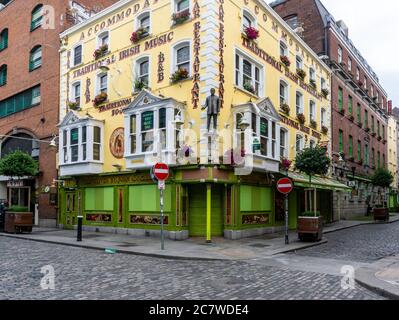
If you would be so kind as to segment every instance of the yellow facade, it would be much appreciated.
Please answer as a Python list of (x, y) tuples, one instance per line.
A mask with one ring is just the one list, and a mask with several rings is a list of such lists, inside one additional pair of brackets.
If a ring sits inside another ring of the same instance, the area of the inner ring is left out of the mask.
[[(173, 25), (171, 17), (180, 1), (162, 0), (133, 0), (119, 2), (85, 22), (68, 30), (61, 35), (61, 75), (60, 116), (62, 121), (70, 110), (68, 103), (74, 100), (74, 84), (80, 83), (80, 110), (74, 113), (79, 117), (95, 119), (103, 123), (104, 128), (102, 145), (103, 157), (102, 172), (115, 172), (115, 167), (124, 172), (127, 163), (123, 156), (116, 158), (110, 147), (111, 138), (116, 129), (125, 127), (123, 109), (133, 102), (139, 93), (134, 91), (134, 84), (137, 79), (137, 62), (144, 57), (149, 60), (149, 76), (148, 91), (154, 95), (173, 99), (182, 105), (185, 128), (191, 128), (198, 136), (202, 137), (206, 121), (206, 111), (201, 110), (210, 89), (215, 87), (216, 93), (224, 100), (218, 123), (219, 130), (235, 127), (233, 112), (234, 107), (268, 98), (281, 117), (278, 126), (287, 130), (288, 135), (284, 148), (287, 158), (294, 159), (297, 147), (305, 147), (311, 142), (325, 144), (330, 152), (330, 112), (331, 108), (328, 91), (326, 99), (321, 92), (321, 80), (325, 89), (330, 91), (330, 70), (292, 30), (272, 10), (264, 1), (232, 0), (217, 1), (189, 0), (190, 19), (179, 25)], [(170, 78), (175, 66), (175, 49), (185, 41), (190, 44), (190, 77), (173, 85)], [(244, 67), (238, 71), (238, 85), (236, 78), (236, 67), (237, 53), (244, 60), (250, 60), (254, 73), (258, 65), (260, 77), (259, 94), (253, 94), (244, 89), (242, 83)], [(131, 43), (131, 35), (138, 27), (138, 19), (148, 13), (150, 17), (150, 35), (136, 43)], [(100, 73), (106, 73), (108, 101), (94, 108), (93, 101), (99, 89)], [(95, 60), (93, 54), (100, 44), (100, 37), (108, 31), (109, 51), (103, 58)], [(252, 41), (243, 36), (243, 24), (248, 18), (259, 33), (259, 37)], [(285, 115), (280, 106), (280, 81), (287, 85), (286, 102), (290, 108), (290, 116)], [(305, 124), (301, 126), (296, 118), (296, 94), (300, 92), (301, 112), (306, 116)], [(280, 60), (281, 41), (286, 47), (291, 65), (287, 70)], [(301, 57), (303, 70), (308, 74), (302, 82), (296, 75), (296, 56)], [(74, 66), (75, 48), (82, 45), (82, 62)], [(313, 118), (317, 129), (310, 129), (310, 105), (312, 100), (314, 104)], [(315, 89), (309, 84), (311, 67), (314, 71)], [(329, 131), (323, 133), (321, 113), (324, 108), (323, 123)]]
[(393, 174), (394, 180), (392, 184), (392, 188), (397, 189), (398, 187), (398, 151), (397, 147), (398, 139), (398, 121), (395, 117), (391, 116), (388, 121), (388, 170)]

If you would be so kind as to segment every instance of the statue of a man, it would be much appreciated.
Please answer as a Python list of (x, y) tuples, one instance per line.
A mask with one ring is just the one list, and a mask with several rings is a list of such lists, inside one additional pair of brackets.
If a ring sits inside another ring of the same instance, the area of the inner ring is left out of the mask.
[(210, 130), (210, 126), (212, 118), (213, 118), (213, 126), (215, 131), (217, 128), (217, 118), (220, 112), (221, 101), (219, 97), (215, 95), (216, 90), (213, 87), (210, 92), (211, 92), (211, 95), (206, 98), (206, 103), (202, 110), (207, 109), (207, 127), (208, 133)]

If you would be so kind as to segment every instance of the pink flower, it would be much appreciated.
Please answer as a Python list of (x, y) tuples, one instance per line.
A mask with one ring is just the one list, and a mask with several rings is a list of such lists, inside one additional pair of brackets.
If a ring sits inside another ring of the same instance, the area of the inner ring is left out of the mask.
[(246, 35), (250, 40), (254, 40), (258, 38), (259, 36), (259, 31), (256, 29), (252, 27), (247, 27), (245, 30)]

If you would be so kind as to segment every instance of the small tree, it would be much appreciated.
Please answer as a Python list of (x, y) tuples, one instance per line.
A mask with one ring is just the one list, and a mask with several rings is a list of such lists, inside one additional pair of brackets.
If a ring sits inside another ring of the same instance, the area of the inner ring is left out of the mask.
[[(319, 146), (315, 146), (317, 147), (306, 148), (296, 156), (295, 163), (295, 169), (308, 175), (309, 177), (309, 184), (311, 189), (312, 176), (317, 175), (324, 175), (328, 172), (331, 161), (328, 157), (326, 153), (326, 149)], [(316, 208), (314, 208), (315, 217), (316, 215)], [(310, 199), (310, 203), (313, 201)]]
[(0, 175), (8, 176), (13, 177), (20, 178), (26, 176), (34, 176), (38, 174), (38, 163), (28, 154), (19, 150), (7, 154), (3, 159), (0, 160)]
[[(375, 172), (372, 178), (372, 184), (378, 187), (385, 189), (390, 187), (394, 179), (390, 171), (384, 168), (380, 168), (375, 171)], [(381, 203), (381, 197), (379, 197), (380, 205)], [(385, 203), (384, 202), (383, 207), (385, 207)]]

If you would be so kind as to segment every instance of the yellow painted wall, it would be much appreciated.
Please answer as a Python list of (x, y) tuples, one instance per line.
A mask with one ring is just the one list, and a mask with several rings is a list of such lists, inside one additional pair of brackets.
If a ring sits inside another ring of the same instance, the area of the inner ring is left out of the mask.
[(388, 121), (388, 167), (389, 171), (393, 174), (394, 178), (392, 185), (393, 188), (397, 189), (398, 185), (398, 162), (397, 164), (398, 158), (397, 140), (398, 135), (397, 128), (397, 121), (394, 117), (390, 117)]
[[(225, 0), (223, 5), (224, 13), (224, 22), (220, 21), (219, 16), (212, 11), (210, 5), (204, 6), (205, 0), (198, 0), (201, 17), (171, 28), (172, 9), (170, 0), (138, 0), (129, 2), (103, 17), (99, 17), (80, 28), (76, 27), (62, 35), (61, 70), (61, 87), (60, 114), (65, 116), (70, 86), (76, 80), (82, 80), (82, 100), (85, 100), (86, 79), (91, 79), (90, 93), (92, 101), (94, 97), (95, 78), (99, 70), (75, 77), (76, 70), (84, 68), (94, 62), (93, 54), (96, 47), (96, 37), (100, 32), (95, 33), (96, 28), (101, 28), (101, 23), (110, 33), (110, 57), (115, 56), (116, 61), (110, 64), (108, 94), (110, 103), (132, 97), (134, 79), (132, 70), (136, 59), (146, 55), (150, 57), (151, 78), (149, 86), (152, 92), (187, 103), (186, 120), (195, 120), (194, 130), (199, 134), (201, 121), (201, 108), (193, 109), (191, 99), (192, 81), (188, 80), (172, 86), (169, 81), (171, 66), (171, 47), (176, 43), (186, 39), (193, 41), (194, 23), (201, 22), (201, 79), (207, 77), (202, 64), (213, 58), (219, 59), (219, 49), (204, 55), (204, 42), (207, 36), (212, 35), (218, 38), (220, 22), (224, 25), (224, 72), (225, 84), (224, 105), (219, 122), (220, 129), (226, 123), (232, 123), (231, 106), (251, 101), (256, 102), (257, 97), (235, 86), (234, 77), (235, 71), (234, 56), (235, 48), (243, 51), (264, 66), (265, 82), (263, 96), (271, 99), (277, 110), (279, 109), (279, 80), (284, 79), (290, 86), (289, 92), (291, 112), (291, 120), (295, 122), (295, 93), (298, 88), (304, 95), (304, 107), (307, 121), (305, 126), (309, 126), (308, 107), (309, 99), (316, 101), (316, 120), (319, 124), (317, 132), (320, 133), (320, 110), (323, 106), (327, 111), (327, 123), (330, 124), (330, 101), (326, 99), (317, 99), (270, 64), (243, 46), (243, 41), (241, 33), (242, 9), (246, 8), (257, 20), (260, 37), (256, 40), (257, 46), (279, 62), (279, 41), (285, 33), (289, 49), (291, 64), (290, 71), (295, 74), (295, 54), (299, 52), (304, 55), (304, 69), (309, 75), (309, 66), (314, 65), (319, 92), (320, 94), (320, 77), (324, 77), (330, 91), (330, 71), (306, 46), (277, 16), (264, 2), (241, 0)], [(124, 170), (124, 159), (115, 159), (111, 154), (109, 148), (109, 137), (116, 128), (124, 127), (123, 114), (112, 116), (112, 111), (99, 112), (91, 102), (83, 105), (82, 115), (87, 113), (99, 120), (105, 120), (104, 165), (104, 172), (115, 172), (114, 164), (120, 164)], [(131, 34), (134, 30), (134, 19), (145, 10), (151, 10), (151, 37), (140, 42), (141, 53), (120, 61), (118, 57), (121, 51), (134, 47), (130, 40)], [(164, 35), (173, 32), (173, 40), (169, 43), (147, 50), (142, 50), (147, 40)], [(72, 63), (71, 51), (78, 42), (83, 44), (83, 64), (75, 68), (68, 68), (68, 63)], [(165, 80), (157, 83), (157, 63), (160, 52), (165, 53)], [(289, 158), (295, 158), (295, 138), (298, 131), (282, 123), (281, 125), (289, 130)], [(130, 8), (132, 14), (107, 28), (108, 21), (112, 21), (117, 13), (126, 12)], [(205, 29), (210, 20), (217, 22), (214, 32)], [(202, 105), (209, 92), (201, 92), (200, 101)], [(329, 133), (320, 139), (328, 143), (331, 139)], [(201, 91), (208, 86), (205, 81), (200, 82)], [(214, 83), (219, 84), (218, 73), (214, 78)], [(215, 1), (216, 8), (220, 11), (220, 3)], [(214, 64), (215, 70), (219, 66), (217, 60)], [(209, 18), (209, 11), (214, 18)], [(196, 1), (192, 0), (192, 8)], [(309, 82), (307, 76), (305, 83)], [(135, 8), (140, 8), (134, 13)], [(150, 5), (144, 8), (148, 2)]]

